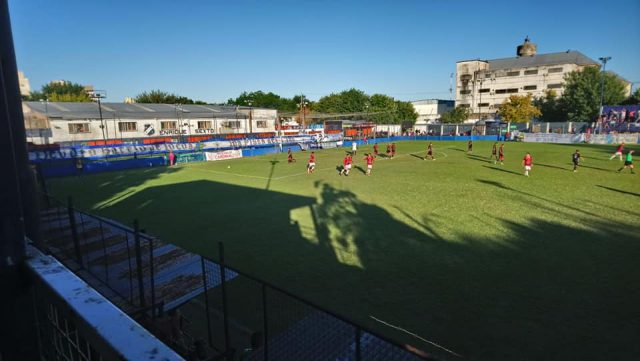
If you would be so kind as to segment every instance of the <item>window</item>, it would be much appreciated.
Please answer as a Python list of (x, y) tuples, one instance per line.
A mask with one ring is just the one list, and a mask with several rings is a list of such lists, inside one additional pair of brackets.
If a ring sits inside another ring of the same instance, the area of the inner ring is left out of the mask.
[(557, 67), (555, 68), (550, 68), (548, 69), (548, 73), (561, 73), (563, 69), (562, 67)]
[(476, 106), (481, 107), (489, 107), (490, 105), (490, 103), (480, 103)]
[(177, 122), (175, 121), (161, 121), (161, 130), (176, 129), (177, 129)]
[(466, 108), (470, 108), (470, 104), (460, 104), (459, 107)]
[(257, 128), (267, 128), (267, 121), (257, 121), (256, 124)]
[(198, 121), (197, 124), (197, 128), (200, 129), (211, 129), (212, 127), (212, 122), (210, 121)]
[(511, 72), (507, 72), (507, 76), (518, 76), (520, 75), (520, 71), (509, 71)]
[(548, 84), (547, 87), (549, 89), (555, 89), (562, 88), (563, 84), (561, 83), (557, 83), (553, 84)]
[(528, 86), (524, 86), (523, 89), (526, 90), (536, 90), (537, 88), (537, 86), (535, 85), (526, 85)]
[(516, 88), (509, 88), (511, 89), (507, 89), (506, 92), (509, 93), (518, 93), (518, 89)]
[(135, 122), (119, 122), (118, 125), (119, 131), (122, 132), (133, 132), (137, 131), (137, 123)]
[(479, 89), (479, 93), (486, 93), (490, 92), (490, 89), (488, 88), (482, 88), (484, 89)]
[(228, 128), (232, 128), (236, 129), (240, 128), (240, 121), (226, 121), (222, 122), (222, 127)]
[(469, 74), (464, 74), (460, 76), (460, 80), (463, 81), (467, 81), (471, 80), (471, 77), (473, 77)]
[(471, 90), (461, 90), (460, 93), (462, 95), (467, 95), (471, 93)]
[(503, 94), (507, 93), (507, 89), (497, 89), (496, 91), (495, 89), (495, 94)]
[(532, 69), (534, 70), (526, 70), (524, 71), (524, 75), (534, 75), (538, 74), (538, 70), (536, 69)]
[(89, 123), (70, 123), (72, 124), (68, 124), (69, 133), (72, 134), (84, 133), (88, 133), (90, 132), (89, 127)]

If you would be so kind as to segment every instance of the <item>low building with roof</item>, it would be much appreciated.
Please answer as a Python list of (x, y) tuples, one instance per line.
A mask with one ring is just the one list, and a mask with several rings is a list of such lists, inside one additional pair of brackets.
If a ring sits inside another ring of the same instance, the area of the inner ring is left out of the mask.
[(67, 143), (110, 144), (118, 144), (132, 140), (137, 140), (144, 144), (150, 144), (178, 139), (184, 141), (197, 141), (219, 135), (275, 132), (277, 110), (245, 107), (185, 104), (96, 103), (90, 102), (77, 103), (40, 101), (42, 102), (22, 102), (28, 141), (35, 144)]
[(599, 63), (578, 51), (568, 50), (564, 52), (541, 54), (537, 54), (537, 45), (532, 43), (527, 36), (523, 44), (517, 46), (517, 57), (488, 60), (468, 60), (456, 62), (456, 106), (470, 107), (471, 113), (470, 118), (474, 119), (492, 117), (506, 98), (514, 94), (521, 95), (531, 94), (535, 97), (543, 96), (547, 90), (553, 90), (559, 97), (564, 92), (564, 75), (574, 71), (579, 71), (587, 67), (600, 67)]

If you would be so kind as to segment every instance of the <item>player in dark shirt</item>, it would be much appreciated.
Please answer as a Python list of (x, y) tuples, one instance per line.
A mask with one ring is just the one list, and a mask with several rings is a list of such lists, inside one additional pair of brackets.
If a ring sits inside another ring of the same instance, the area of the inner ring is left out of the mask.
[(581, 159), (581, 155), (578, 149), (572, 155), (573, 168), (573, 172), (577, 172), (577, 168)]
[(472, 153), (473, 145), (473, 141), (471, 140), (468, 141), (467, 154), (471, 154)]
[(498, 159), (497, 152), (497, 143), (496, 141), (492, 147), (492, 152), (489, 160), (494, 159), (494, 164), (496, 163)]
[(427, 160), (427, 158), (430, 158), (431, 160), (435, 160), (433, 153), (433, 145), (431, 141), (428, 145), (427, 150), (427, 154), (423, 159), (423, 160)]
[(395, 156), (396, 152), (396, 147), (395, 143), (392, 143), (391, 146), (391, 157), (393, 158)]
[(377, 157), (378, 155), (378, 144), (376, 144), (378, 143), (374, 144), (373, 148), (374, 152), (374, 156)]

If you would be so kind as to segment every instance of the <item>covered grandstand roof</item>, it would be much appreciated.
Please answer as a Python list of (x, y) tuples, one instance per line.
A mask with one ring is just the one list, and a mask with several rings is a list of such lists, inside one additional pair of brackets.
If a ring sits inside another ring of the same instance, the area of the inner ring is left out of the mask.
[[(112, 118), (149, 119), (158, 118), (167, 119), (178, 118), (182, 119), (187, 118), (200, 118), (245, 117), (249, 108), (245, 107), (189, 104), (190, 105), (156, 104), (145, 104), (135, 103), (131, 104), (123, 103), (101, 103), (102, 112), (103, 118)], [(32, 101), (23, 103), (30, 111), (45, 114), (50, 118), (65, 119), (99, 119), (100, 116), (98, 104), (93, 102), (37, 102)]]

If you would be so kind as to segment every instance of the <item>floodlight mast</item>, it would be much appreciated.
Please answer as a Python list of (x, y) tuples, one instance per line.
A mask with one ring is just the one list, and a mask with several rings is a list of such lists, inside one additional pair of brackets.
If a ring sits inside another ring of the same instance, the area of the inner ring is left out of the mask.
[[(106, 91), (102, 90), (93, 90), (86, 92), (93, 101), (97, 101), (99, 111), (100, 123), (100, 127), (102, 132), (103, 140), (103, 145), (106, 146), (106, 142), (105, 127), (103, 119), (102, 111), (101, 106), (101, 99), (106, 98)], [(114, 130), (114, 135), (115, 133), (115, 128)]]
[[(605, 77), (606, 65), (609, 60), (611, 60), (611, 56), (607, 56), (605, 57), (600, 57), (599, 59), (602, 63), (603, 64), (602, 68), (601, 81), (601, 93), (599, 119), (601, 123), (603, 119), (603, 113), (604, 93)], [(602, 122), (601, 125), (602, 127)]]

